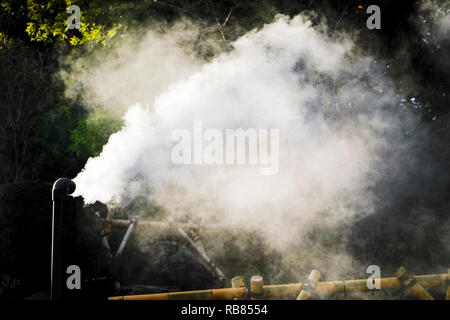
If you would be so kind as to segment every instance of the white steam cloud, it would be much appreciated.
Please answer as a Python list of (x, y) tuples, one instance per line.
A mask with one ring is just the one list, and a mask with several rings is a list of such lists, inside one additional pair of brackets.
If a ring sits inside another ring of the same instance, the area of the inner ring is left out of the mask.
[[(146, 106), (137, 104), (129, 108), (124, 116), (125, 124), (122, 130), (112, 135), (99, 157), (89, 159), (84, 169), (75, 179), (78, 195), (82, 195), (88, 204), (97, 200), (107, 203), (124, 203), (143, 195), (162, 206), (174, 217), (186, 214), (208, 220), (234, 222), (262, 231), (274, 247), (283, 249), (291, 243), (301, 241), (308, 225), (318, 223), (331, 226), (374, 212), (374, 199), (370, 189), (386, 172), (380, 155), (400, 139), (400, 121), (395, 104), (397, 98), (390, 83), (383, 75), (383, 71), (374, 59), (352, 55), (352, 42), (341, 39), (333, 41), (316, 29), (302, 15), (291, 19), (279, 15), (274, 22), (257, 31), (250, 32), (236, 41), (233, 50), (198, 68), (198, 61), (186, 61), (185, 72), (192, 71), (188, 77), (171, 77), (175, 81)], [(202, 121), (204, 128), (233, 129), (266, 129), (275, 128), (280, 130), (280, 166), (278, 175), (262, 176), (256, 167), (239, 165), (173, 165), (170, 156), (175, 142), (171, 141), (171, 131), (181, 128), (192, 130), (193, 121)], [(93, 73), (96, 78), (106, 77), (106, 84), (116, 82), (121, 84), (121, 90), (110, 93), (109, 100), (113, 103), (123, 103), (153, 90), (152, 70), (156, 62), (151, 63), (140, 49), (135, 57), (131, 49), (120, 57), (124, 64), (121, 69), (110, 72), (100, 68)], [(341, 253), (326, 257), (315, 248), (324, 260), (342, 268), (348, 267), (351, 261)], [(169, 54), (153, 58), (165, 65), (172, 58)]]
[(446, 0), (422, 0), (419, 5), (418, 25), (425, 37), (423, 38), (427, 41), (430, 40), (426, 38), (432, 38), (432, 40), (437, 41), (445, 39), (448, 39), (450, 30), (450, 1)]
[(70, 75), (64, 72), (62, 75), (66, 82), (66, 96), (74, 96), (79, 93), (81, 83), (86, 105), (93, 107), (104, 107), (122, 115), (130, 105), (134, 104), (138, 101), (145, 104), (153, 102), (154, 98), (163, 92), (171, 83), (184, 78), (198, 70), (203, 62), (193, 54), (194, 48), (182, 47), (178, 46), (185, 39), (193, 39), (199, 36), (200, 30), (193, 24), (184, 21), (176, 24), (163, 36), (158, 32), (151, 30), (143, 32), (139, 31), (135, 37), (122, 37), (113, 43), (113, 47), (109, 49), (106, 58), (104, 51), (92, 51), (88, 58), (84, 57), (70, 60), (70, 66), (73, 71)]

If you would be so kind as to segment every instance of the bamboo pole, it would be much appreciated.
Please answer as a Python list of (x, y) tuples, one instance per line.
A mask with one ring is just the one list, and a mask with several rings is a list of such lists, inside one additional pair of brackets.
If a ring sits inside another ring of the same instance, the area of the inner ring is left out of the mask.
[(231, 282), (232, 286), (232, 288), (235, 288), (246, 287), (245, 282), (245, 281), (244, 277), (240, 276), (235, 276), (237, 277), (232, 278)]
[[(159, 229), (171, 229), (175, 227), (176, 232), (184, 239), (188, 242), (190, 246), (194, 249), (207, 264), (215, 276), (222, 281), (225, 277), (224, 273), (213, 263), (207, 255), (200, 240), (196, 242), (190, 238), (188, 234), (183, 230), (186, 229), (193, 230), (198, 232), (200, 228), (200, 225), (190, 222), (186, 223), (176, 223), (172, 220), (168, 222), (156, 221), (141, 221), (135, 216), (132, 221), (134, 222), (131, 225), (129, 220), (117, 219), (113, 219), (113, 211), (109, 211), (107, 220), (110, 224), (118, 226), (128, 226), (128, 229), (122, 242), (121, 246), (126, 243), (126, 241), (133, 230), (137, 226), (153, 227)], [(222, 223), (213, 224), (201, 225), (202, 228), (213, 229), (220, 229), (232, 227), (234, 226), (232, 224)], [(120, 247), (116, 255), (117, 257), (121, 252)]]
[[(244, 287), (241, 288), (233, 288), (217, 289), (194, 291), (165, 293), (125, 296), (109, 297), (109, 300), (161, 300), (184, 299), (188, 300), (193, 299), (207, 300), (212, 299), (221, 299), (248, 298), (248, 290)], [(363, 291), (370, 291), (367, 287), (367, 279), (360, 279), (356, 280), (346, 280), (317, 282), (316, 293), (320, 294), (333, 293)], [(268, 285), (263, 285), (263, 297), (298, 296), (302, 288), (302, 283), (292, 283), (290, 284)], [(418, 275), (414, 278), (424, 287), (446, 286), (448, 274), (441, 274)], [(387, 278), (380, 278), (382, 289), (388, 289), (401, 288), (403, 284), (395, 277), (389, 277)]]
[(193, 240), (196, 244), (201, 250), (206, 252), (206, 251), (200, 237), (200, 228), (198, 229), (192, 229), (191, 232), (192, 238)]
[(112, 253), (110, 245), (108, 239), (109, 233), (110, 235), (111, 227), (112, 223), (110, 222), (112, 221), (114, 216), (115, 210), (109, 210), (106, 218), (104, 227), (101, 234), (102, 240), (102, 245), (106, 248), (108, 256), (112, 258)]
[[(232, 288), (245, 288), (246, 286), (244, 277), (240, 276), (237, 276), (231, 279)], [(234, 300), (237, 300), (237, 298), (234, 298)]]
[(213, 263), (207, 255), (205, 251), (195, 243), (183, 229), (177, 224), (175, 224), (176, 230), (178, 234), (190, 244), (190, 245), (208, 265), (215, 276), (216, 276), (222, 281), (225, 277), (224, 273)]
[(410, 289), (414, 295), (418, 298), (422, 300), (434, 300), (434, 299), (424, 287), (418, 282), (416, 278), (410, 275), (404, 267), (400, 267), (396, 272), (395, 275), (396, 273), (397, 278), (406, 289)]
[[(334, 292), (339, 293), (343, 293), (359, 291), (370, 291), (367, 287), (367, 279), (360, 279), (358, 280), (345, 280), (337, 281), (319, 282), (317, 286), (316, 292), (320, 294), (330, 293)], [(444, 285), (446, 280), (447, 274), (433, 274), (429, 275), (421, 275), (415, 276), (416, 280), (424, 287), (433, 287), (437, 286)], [(381, 289), (392, 289), (401, 288), (402, 286), (401, 282), (395, 277), (389, 277), (385, 278), (380, 278)]]
[(251, 295), (251, 300), (258, 300), (263, 297), (264, 297), (264, 293), (263, 284), (264, 284), (263, 277), (259, 275), (255, 275), (251, 277), (250, 289)]
[(243, 298), (248, 295), (247, 288), (243, 287), (244, 288), (234, 288), (216, 289), (193, 291), (178, 292), (141, 295), (122, 296), (114, 297), (110, 297), (109, 300), (224, 300), (236, 298)]
[(109, 210), (107, 214), (106, 221), (107, 225), (106, 223), (106, 230), (108, 234), (110, 232), (110, 228), (113, 221), (114, 221), (113, 217), (114, 219), (115, 210)]
[(312, 271), (308, 277), (306, 283), (304, 284), (302, 289), (296, 300), (309, 300), (312, 294), (316, 291), (317, 285), (320, 279), (321, 275), (319, 271), (317, 270), (312, 270)]
[[(168, 230), (172, 228), (172, 224), (170, 222), (142, 220), (138, 222), (138, 226), (155, 228), (162, 230)], [(205, 224), (201, 226), (202, 229), (218, 230), (239, 228), (239, 226), (235, 224), (229, 223), (212, 223), (210, 224)], [(186, 230), (192, 230), (190, 229), (198, 230), (200, 227), (199, 225), (191, 222), (185, 223), (178, 223), (179, 226)], [(121, 219), (112, 219), (110, 224), (117, 226), (129, 226), (129, 220)]]
[(446, 300), (450, 300), (450, 269), (448, 269), (447, 279), (446, 284)]
[(129, 222), (129, 226), (119, 247), (117, 251), (115, 256), (118, 257), (121, 255), (125, 247), (127, 242), (133, 231), (135, 227), (138, 222), (138, 218), (139, 217), (135, 216)]

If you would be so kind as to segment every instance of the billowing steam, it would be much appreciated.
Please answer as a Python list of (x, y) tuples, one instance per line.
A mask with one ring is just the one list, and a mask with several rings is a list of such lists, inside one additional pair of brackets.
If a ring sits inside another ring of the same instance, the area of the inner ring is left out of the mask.
[[(144, 196), (164, 207), (172, 217), (188, 214), (209, 221), (235, 222), (250, 229), (259, 229), (276, 249), (285, 250), (290, 244), (304, 241), (310, 225), (336, 226), (370, 214), (375, 210), (373, 188), (382, 177), (396, 173), (397, 167), (387, 167), (398, 154), (408, 148), (403, 136), (411, 121), (398, 107), (400, 99), (393, 90), (393, 86), (384, 75), (384, 65), (368, 57), (361, 57), (353, 53), (351, 41), (343, 39), (333, 40), (315, 28), (302, 15), (291, 19), (280, 15), (274, 22), (257, 31), (250, 32), (233, 43), (233, 49), (198, 68), (198, 63), (187, 60), (181, 77), (170, 77), (174, 81), (153, 100), (129, 107), (124, 117), (125, 124), (122, 130), (112, 135), (99, 157), (89, 159), (84, 169), (75, 179), (78, 194), (89, 204), (97, 200), (107, 203), (123, 205), (137, 196)], [(200, 121), (206, 129), (279, 129), (279, 172), (274, 175), (261, 175), (256, 165), (208, 165), (204, 164), (178, 165), (171, 162), (171, 152), (176, 143), (170, 138), (175, 129), (186, 129), (192, 133), (194, 121)], [(132, 97), (146, 97), (146, 92), (153, 92), (153, 81), (147, 81), (144, 75), (151, 75), (154, 66), (140, 50), (123, 53), (124, 68), (106, 71), (107, 83), (120, 83), (121, 91), (110, 91), (110, 101), (124, 101)], [(314, 247), (311, 251), (337, 268), (347, 268), (350, 263), (344, 252), (328, 255), (325, 248)], [(152, 57), (167, 66), (164, 59), (174, 58), (170, 56)], [(102, 75), (102, 65), (96, 75)]]
[(448, 1), (424, 0), (420, 2), (419, 11), (419, 18), (422, 20), (417, 24), (422, 25), (427, 25), (427, 28), (423, 28), (426, 35), (430, 35), (432, 31), (435, 35), (438, 35), (434, 37), (443, 39), (448, 38), (448, 34), (450, 30), (450, 4)]
[[(121, 37), (119, 46), (116, 41), (108, 51), (108, 55), (106, 58), (103, 52), (96, 51), (90, 52), (88, 57), (84, 56), (80, 59), (71, 59), (70, 64), (71, 69), (75, 71), (70, 75), (66, 73), (61, 73), (66, 83), (66, 96), (76, 96), (80, 90), (79, 84), (82, 84), (83, 96), (87, 105), (93, 107), (101, 106), (120, 114), (124, 113), (129, 106), (139, 101), (146, 104), (152, 102), (154, 98), (165, 90), (168, 85), (191, 74), (200, 68), (201, 62), (192, 52), (199, 49), (190, 41), (186, 44), (184, 39), (194, 39), (199, 37), (199, 28), (186, 21), (180, 21), (171, 28), (169, 33), (162, 37), (158, 32), (152, 31), (139, 32), (133, 37)], [(211, 44), (207, 47), (214, 51), (215, 47)], [(183, 49), (177, 44), (184, 43)]]

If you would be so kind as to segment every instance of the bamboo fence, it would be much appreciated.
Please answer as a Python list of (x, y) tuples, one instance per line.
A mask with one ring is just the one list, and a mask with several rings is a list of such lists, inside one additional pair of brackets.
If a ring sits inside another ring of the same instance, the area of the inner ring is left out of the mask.
[[(216, 300), (239, 299), (266, 299), (276, 297), (297, 297), (298, 300), (306, 300), (310, 298), (312, 293), (319, 294), (344, 293), (372, 291), (367, 285), (367, 279), (328, 281), (318, 282), (321, 273), (314, 269), (306, 283), (297, 283), (273, 285), (264, 285), (262, 276), (252, 276), (249, 288), (245, 285), (244, 278), (239, 276), (232, 279), (232, 288), (212, 289), (193, 291), (175, 292), (109, 297), (109, 300)], [(427, 300), (433, 299), (426, 290), (425, 288), (441, 286), (447, 286), (446, 293), (446, 300), (450, 299), (450, 290), (449, 285), (450, 275), (450, 271), (446, 274), (433, 274), (412, 276), (406, 274), (406, 270), (402, 267), (397, 272), (395, 277), (380, 278), (381, 289), (396, 289), (403, 288), (412, 292), (417, 298)], [(410, 283), (403, 283), (408, 280)]]

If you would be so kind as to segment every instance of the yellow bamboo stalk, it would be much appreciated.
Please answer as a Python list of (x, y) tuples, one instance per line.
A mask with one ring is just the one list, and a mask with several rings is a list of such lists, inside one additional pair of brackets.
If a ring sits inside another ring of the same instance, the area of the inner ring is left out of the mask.
[[(345, 292), (362, 291), (367, 291), (367, 279), (362, 279), (358, 280), (343, 280), (337, 281), (319, 282), (316, 289), (317, 293)], [(427, 287), (433, 287), (443, 285), (448, 274), (432, 274), (430, 275), (425, 275), (415, 276), (418, 282), (420, 282), (422, 286)], [(392, 289), (401, 288), (402, 286), (401, 282), (395, 277), (389, 277), (385, 278), (380, 278), (381, 289)]]
[[(244, 277), (240, 276), (235, 276), (237, 277), (232, 278), (231, 282), (232, 286), (232, 288), (245, 288), (246, 286)], [(236, 300), (237, 300), (237, 298), (233, 298)]]
[(105, 233), (107, 236), (110, 232), (111, 226), (113, 221), (114, 213), (115, 215), (115, 210), (109, 210), (107, 214), (106, 221)]
[(450, 269), (448, 269), (447, 279), (446, 284), (447, 288), (446, 289), (446, 300), (450, 300)]
[(307, 283), (303, 285), (303, 288), (298, 296), (296, 300), (309, 300), (313, 292), (315, 292), (316, 288), (321, 276), (320, 272), (317, 270), (312, 270), (312, 271), (308, 277), (308, 281)]
[(214, 274), (220, 279), (224, 279), (225, 277), (224, 273), (221, 270), (221, 269), (214, 264), (207, 255), (203, 248), (198, 246), (181, 227), (177, 224), (175, 226), (178, 234), (189, 243), (189, 244), (199, 255), (206, 263)]
[(126, 296), (110, 297), (109, 300), (224, 300), (236, 298), (243, 298), (247, 296), (247, 288), (243, 287), (244, 288), (234, 288), (216, 289), (204, 290), (192, 291), (178, 292), (164, 293), (154, 294), (134, 295)]
[(409, 288), (416, 297), (422, 300), (434, 300), (434, 299), (424, 287), (418, 282), (416, 278), (408, 274), (407, 270), (403, 267), (400, 267), (395, 273), (398, 279), (402, 284), (405, 288)]
[[(163, 300), (182, 299), (186, 300), (197, 299), (203, 300), (214, 299), (221, 299), (248, 298), (248, 293), (246, 287), (236, 288), (215, 289), (195, 291), (179, 292), (140, 295), (109, 297), (110, 300)], [(363, 291), (370, 291), (367, 287), (367, 279), (360, 279), (356, 280), (345, 280), (317, 282), (316, 293), (322, 294)], [(302, 288), (302, 283), (292, 283), (290, 284), (268, 285), (263, 285), (262, 290), (264, 297), (294, 296), (298, 296)], [(443, 286), (447, 284), (448, 273), (442, 274), (418, 275), (413, 277), (424, 287), (430, 287)], [(395, 277), (389, 277), (387, 278), (381, 278), (381, 289), (389, 289), (402, 288), (401, 282)]]
[(237, 277), (232, 278), (231, 282), (232, 286), (232, 288), (235, 288), (246, 287), (245, 282), (245, 281), (244, 277), (240, 276), (235, 276)]
[(302, 287), (302, 283), (295, 283), (291, 284), (270, 285), (266, 285), (263, 287), (264, 297), (271, 297), (288, 296), (292, 296), (297, 297), (300, 292)]
[(252, 295), (251, 300), (259, 300), (261, 296), (262, 297), (264, 296), (264, 292), (263, 287), (264, 283), (263, 281), (263, 277), (259, 275), (255, 275), (251, 277), (250, 289)]

